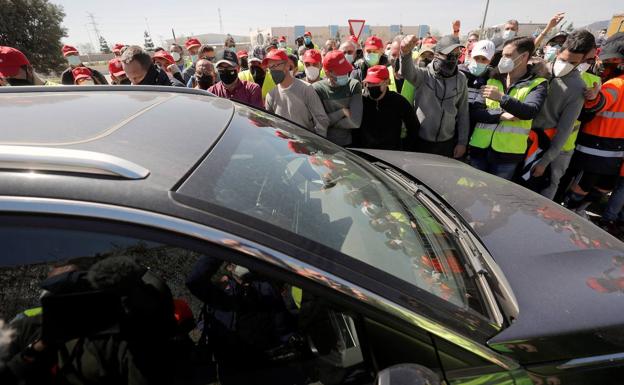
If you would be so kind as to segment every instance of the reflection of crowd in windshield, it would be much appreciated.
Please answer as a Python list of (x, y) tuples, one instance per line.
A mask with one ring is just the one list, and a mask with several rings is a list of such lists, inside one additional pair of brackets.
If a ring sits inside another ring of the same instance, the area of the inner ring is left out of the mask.
[[(46, 278), (39, 282), (41, 297), (28, 299), (35, 306), (11, 315), (2, 311), (0, 317), (13, 318), (9, 324), (0, 321), (0, 380), (3, 385), (110, 384), (280, 384), (343, 383), (364, 384), (373, 381), (361, 359), (337, 359), (345, 347), (344, 327), (352, 328), (348, 316), (338, 312), (334, 306), (305, 290), (216, 257), (184, 252), (174, 248), (147, 247), (139, 254), (118, 252), (87, 258), (74, 258), (52, 265)], [(148, 266), (155, 250), (175, 261), (176, 271), (167, 271)], [(328, 280), (327, 285), (344, 292), (352, 289)], [(318, 281), (328, 278), (310, 271), (301, 273)], [(367, 300), (363, 293), (351, 292), (363, 300)]]

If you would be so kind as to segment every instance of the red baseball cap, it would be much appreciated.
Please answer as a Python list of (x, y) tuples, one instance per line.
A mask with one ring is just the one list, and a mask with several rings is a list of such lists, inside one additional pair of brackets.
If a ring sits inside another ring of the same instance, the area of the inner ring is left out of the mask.
[(287, 40), (285, 36), (281, 36), (278, 40), (278, 42), (286, 42), (286, 40)]
[(109, 73), (115, 77), (119, 77), (125, 75), (121, 61), (119, 58), (114, 58), (109, 61), (108, 65)]
[(30, 65), (29, 61), (24, 54), (20, 51), (14, 48), (6, 46), (0, 46), (0, 76), (7, 78), (13, 77), (18, 74), (21, 67), (25, 65)]
[(308, 31), (304, 33), (304, 36), (310, 36), (311, 37), (312, 36), (311, 32)]
[(187, 50), (194, 47), (199, 47), (201, 46), (201, 42), (198, 39), (194, 38), (190, 38), (185, 42), (185, 46)]
[(78, 54), (78, 50), (74, 47), (69, 45), (64, 45), (62, 48), (62, 53), (65, 57), (71, 54)]
[(323, 67), (325, 71), (329, 71), (339, 76), (349, 74), (353, 69), (353, 67), (345, 57), (343, 52), (339, 50), (334, 50), (327, 53), (323, 59)]
[(170, 53), (164, 50), (160, 50), (162, 51), (155, 52), (152, 58), (153, 60), (159, 58), (164, 59), (170, 63), (168, 64), (175, 64), (175, 61)]
[(383, 49), (383, 43), (381, 39), (379, 37), (375, 36), (370, 36), (365, 42), (365, 46), (364, 44), (365, 49), (376, 49), (380, 50)]
[(239, 59), (244, 57), (248, 57), (249, 55), (248, 56), (248, 51), (244, 50), (240, 50), (237, 52), (237, 56)]
[(322, 59), (320, 51), (315, 49), (308, 49), (310, 50), (306, 50), (303, 56), (302, 61), (304, 63), (309, 63), (313, 64), (322, 63)]
[(115, 53), (117, 53), (121, 51), (125, 46), (124, 44), (120, 43), (116, 43), (113, 47), (112, 51)]
[(267, 65), (269, 60), (270, 61), (287, 61), (290, 59), (289, 58), (285, 51), (281, 50), (274, 49), (270, 51), (269, 51), (265, 57), (263, 61), (263, 65)]
[(77, 67), (72, 70), (73, 78), (74, 76), (74, 81), (76, 82), (81, 79), (85, 79), (92, 78), (92, 72), (89, 68), (83, 67)]
[(376, 65), (369, 68), (367, 72), (366, 79), (365, 77), (364, 82), (375, 84), (377, 84), (389, 79), (389, 72), (386, 66), (380, 65)]

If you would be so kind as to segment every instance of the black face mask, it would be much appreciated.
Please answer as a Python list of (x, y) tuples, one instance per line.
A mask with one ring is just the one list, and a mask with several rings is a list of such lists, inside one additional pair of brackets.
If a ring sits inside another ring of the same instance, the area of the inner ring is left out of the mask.
[(420, 60), (418, 63), (419, 67), (423, 68), (428, 66), (432, 61), (432, 59), (425, 59), (427, 58)]
[(264, 80), (266, 73), (265, 75), (265, 70), (260, 67), (256, 66), (252, 66), (250, 69), (250, 72), (253, 78), (255, 83), (259, 83), (260, 81)]
[(219, 70), (219, 76), (221, 80), (224, 84), (229, 85), (235, 82), (238, 77), (236, 70)]
[(400, 66), (400, 60), (396, 59), (395, 61), (394, 59), (393, 66), (395, 74), (398, 73)]
[(248, 62), (246, 58), (242, 58), (241, 61), (241, 67), (246, 68), (248, 68)]
[(454, 57), (450, 59), (444, 60), (437, 58), (433, 59), (433, 68), (436, 74), (443, 77), (451, 77), (456, 73), (457, 69), (457, 59), (458, 58)]
[(131, 85), (131, 81), (127, 78), (125, 78), (119, 81), (120, 86), (121, 85)]
[(371, 98), (375, 100), (378, 100), (381, 96), (383, 92), (382, 93), (381, 87), (377, 86), (375, 87), (368, 87), (368, 93)]
[(7, 80), (10, 85), (13, 86), (31, 86), (34, 84), (33, 83), (25, 79), (20, 79), (8, 78)]
[(197, 76), (196, 79), (198, 85), (200, 89), (205, 90), (206, 90), (211, 86), (213, 85), (214, 81), (213, 76), (212, 76), (208, 74), (202, 74), (201, 76)]

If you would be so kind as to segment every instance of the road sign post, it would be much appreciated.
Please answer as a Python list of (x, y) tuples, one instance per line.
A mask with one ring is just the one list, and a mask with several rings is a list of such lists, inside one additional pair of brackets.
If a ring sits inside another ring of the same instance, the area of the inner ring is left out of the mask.
[(361, 34), (364, 28), (365, 22), (365, 20), (363, 20), (349, 19), (348, 22), (351, 35), (353, 35), (359, 40)]

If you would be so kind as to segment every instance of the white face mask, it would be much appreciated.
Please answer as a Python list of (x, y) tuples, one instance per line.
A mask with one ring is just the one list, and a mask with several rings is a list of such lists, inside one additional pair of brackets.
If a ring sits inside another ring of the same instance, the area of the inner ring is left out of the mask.
[(557, 59), (553, 65), (553, 67), (552, 71), (554, 76), (557, 77), (561, 77), (565, 76), (571, 72), (575, 67), (574, 65), (565, 61), (558, 59)]
[(591, 64), (589, 63), (582, 63), (577, 66), (577, 70), (583, 73), (587, 72), (591, 66)]
[(316, 80), (319, 78), (320, 74), (320, 69), (316, 67), (312, 66), (309, 66), (305, 68), (305, 73), (308, 80)]
[(507, 40), (510, 39), (514, 38), (516, 36), (516, 32), (512, 30), (505, 30), (502, 35), (503, 39)]
[(513, 59), (505, 57), (502, 57), (498, 65), (498, 69), (501, 74), (505, 74), (509, 73), (515, 69), (515, 63)]
[(86, 80), (82, 82), (81, 81), (80, 85), (85, 86), (94, 85), (94, 81), (92, 80)]
[(172, 56), (175, 62), (177, 62), (181, 60), (181, 56), (180, 53), (174, 51), (174, 52), (171, 53)]
[(67, 56), (67, 60), (70, 66), (78, 66), (81, 62), (80, 57), (77, 55), (70, 55), (72, 56)]

